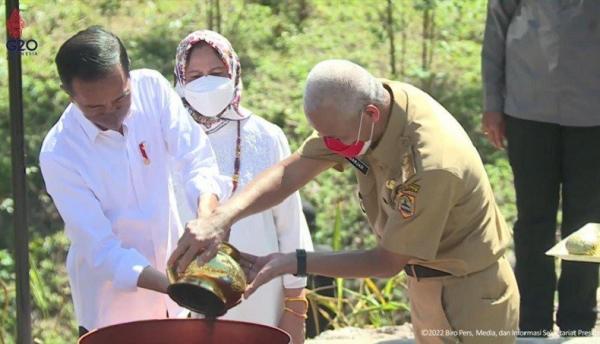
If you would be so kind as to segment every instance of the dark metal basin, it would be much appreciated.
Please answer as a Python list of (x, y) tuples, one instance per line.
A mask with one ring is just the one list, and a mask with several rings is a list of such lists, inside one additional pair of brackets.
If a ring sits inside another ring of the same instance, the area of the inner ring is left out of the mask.
[(224, 320), (186, 319), (163, 319), (132, 322), (114, 325), (98, 329), (90, 332), (79, 339), (78, 344), (129, 344), (133, 343), (156, 344), (181, 344), (185, 343), (196, 344), (242, 344), (291, 344), (290, 336), (282, 330), (268, 326), (243, 322)]

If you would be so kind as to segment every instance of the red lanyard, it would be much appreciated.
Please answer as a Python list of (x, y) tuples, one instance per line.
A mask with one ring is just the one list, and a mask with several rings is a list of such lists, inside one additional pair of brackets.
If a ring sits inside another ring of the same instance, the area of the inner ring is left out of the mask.
[(233, 186), (232, 191), (232, 195), (236, 191), (238, 186), (240, 177), (241, 157), (241, 121), (237, 121), (237, 133), (236, 146), (234, 166), (234, 173), (232, 177), (232, 184)]

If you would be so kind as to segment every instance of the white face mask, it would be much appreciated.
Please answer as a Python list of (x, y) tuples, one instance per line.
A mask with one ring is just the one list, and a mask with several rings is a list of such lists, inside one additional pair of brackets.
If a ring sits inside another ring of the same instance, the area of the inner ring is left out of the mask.
[[(365, 154), (370, 147), (372, 139), (372, 135), (371, 133), (371, 138), (365, 142), (361, 150), (358, 154), (357, 156), (361, 156)], [(374, 127), (374, 124), (373, 125)]]
[[(364, 142), (364, 144), (361, 150), (358, 154), (357, 156), (361, 156), (365, 154), (370, 147), (372, 140), (374, 129), (375, 122), (373, 122), (371, 128), (370, 136), (368, 140)], [(359, 131), (357, 137), (357, 143), (360, 139), (360, 132), (362, 128), (362, 113), (361, 115), (361, 123), (359, 126)]]
[(183, 87), (183, 95), (189, 104), (202, 115), (209, 117), (214, 117), (222, 113), (229, 105), (233, 99), (235, 90), (233, 80), (228, 78), (209, 75), (199, 78), (188, 83)]

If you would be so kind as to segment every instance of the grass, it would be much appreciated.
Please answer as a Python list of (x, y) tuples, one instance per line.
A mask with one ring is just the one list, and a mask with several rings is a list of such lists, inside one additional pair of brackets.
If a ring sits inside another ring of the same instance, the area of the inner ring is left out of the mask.
[[(394, 277), (386, 280), (377, 280), (370, 278), (347, 280), (343, 278), (336, 278), (334, 285), (316, 288), (308, 292), (307, 297), (310, 301), (310, 311), (316, 320), (319, 315), (327, 320), (328, 324), (335, 329), (346, 327), (378, 327), (394, 325), (398, 325), (408, 320), (409, 312), (408, 300), (406, 296), (406, 276), (402, 273)], [(335, 252), (342, 248), (341, 203), (336, 204), (332, 245)], [(333, 289), (335, 291), (333, 296), (322, 295)], [(321, 332), (325, 329), (319, 328), (317, 322), (317, 333)]]

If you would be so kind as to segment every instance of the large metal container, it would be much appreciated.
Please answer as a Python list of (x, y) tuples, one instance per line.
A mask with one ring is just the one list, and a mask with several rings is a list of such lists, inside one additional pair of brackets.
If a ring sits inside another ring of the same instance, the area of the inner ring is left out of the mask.
[(268, 326), (244, 322), (224, 320), (192, 319), (163, 319), (132, 322), (119, 324), (98, 329), (90, 332), (79, 339), (78, 344), (131, 344), (135, 343), (152, 344), (287, 344), (291, 343), (291, 338), (287, 333), (279, 329)]

